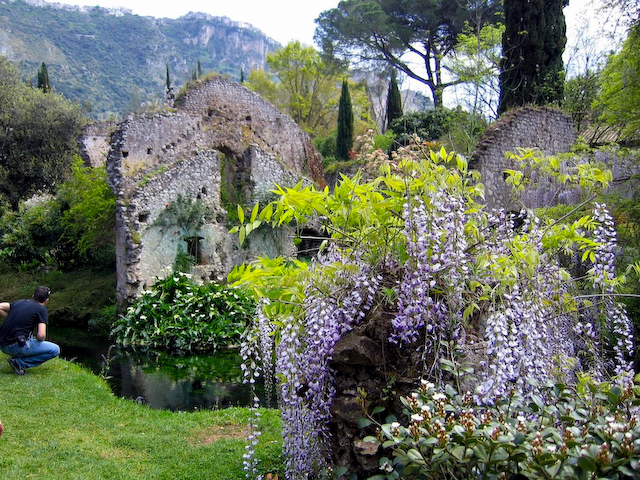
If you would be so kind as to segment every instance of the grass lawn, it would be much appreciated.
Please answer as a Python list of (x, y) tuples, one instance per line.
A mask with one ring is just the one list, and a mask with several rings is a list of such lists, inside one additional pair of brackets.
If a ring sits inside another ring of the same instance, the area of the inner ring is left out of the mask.
[[(0, 438), (0, 479), (42, 478), (47, 479), (240, 479), (244, 478), (242, 460), (249, 410), (242, 408), (182, 413), (153, 410), (143, 405), (113, 396), (105, 381), (77, 365), (60, 359), (55, 359), (28, 371), (25, 376), (15, 375), (6, 360), (7, 356), (0, 352), (0, 419), (4, 426), (4, 433)], [(278, 472), (282, 479), (281, 426), (278, 410), (262, 410), (261, 435), (258, 451), (261, 473)]]

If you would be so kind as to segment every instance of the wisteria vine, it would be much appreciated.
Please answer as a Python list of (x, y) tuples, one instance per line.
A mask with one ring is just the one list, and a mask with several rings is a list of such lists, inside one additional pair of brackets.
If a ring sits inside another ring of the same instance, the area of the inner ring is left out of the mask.
[[(614, 290), (615, 227), (604, 205), (595, 205), (593, 238), (584, 237), (584, 221), (573, 230), (573, 248), (593, 248), (592, 285), (603, 298), (602, 322), (588, 316), (575, 296), (569, 273), (559, 263), (556, 250), (548, 248), (555, 224), (539, 219), (531, 209), (518, 212), (492, 211), (475, 203), (481, 192), (463, 160), (449, 154), (431, 154), (429, 159), (386, 167), (384, 178), (388, 203), (383, 203), (375, 180), (354, 194), (358, 185), (350, 184), (349, 195), (326, 198), (327, 193), (297, 190), (282, 193), (285, 201), (269, 206), (268, 218), (276, 224), (286, 215), (286, 195), (309, 195), (303, 202), (297, 197), (291, 201), (291, 211), (300, 212), (300, 205), (316, 205), (318, 214), (331, 218), (326, 205), (335, 204), (342, 225), (332, 227), (338, 234), (313, 261), (300, 286), (302, 293), (296, 305), (274, 314), (269, 301), (259, 303), (254, 329), (249, 329), (242, 347), (247, 382), (254, 382), (262, 374), (268, 387), (276, 377), (282, 420), (287, 479), (318, 478), (318, 472), (330, 465), (328, 424), (335, 391), (335, 375), (330, 366), (336, 344), (387, 297), (391, 279), (396, 279), (392, 289), (397, 293), (390, 342), (400, 346), (415, 345), (434, 360), (430, 374), (435, 383), (444, 383), (444, 375), (435, 367), (447, 352), (440, 347), (448, 342), (463, 351), (469, 347), (466, 330), (473, 328), (482, 344), (484, 359), (479, 365), (475, 397), (479, 403), (490, 404), (516, 387), (523, 396), (536, 393), (534, 386), (552, 378), (570, 382), (580, 370), (600, 376), (609, 366), (596, 353), (585, 355), (584, 350), (599, 348), (604, 329), (613, 334), (613, 359), (618, 374), (630, 374), (632, 349), (631, 324), (623, 308), (610, 297)], [(256, 478), (255, 450), (257, 417), (253, 415), (245, 464), (248, 478)], [(356, 202), (362, 205), (382, 205), (378, 211), (360, 215), (354, 226), (347, 223)], [(395, 244), (373, 252), (367, 235), (393, 237)]]

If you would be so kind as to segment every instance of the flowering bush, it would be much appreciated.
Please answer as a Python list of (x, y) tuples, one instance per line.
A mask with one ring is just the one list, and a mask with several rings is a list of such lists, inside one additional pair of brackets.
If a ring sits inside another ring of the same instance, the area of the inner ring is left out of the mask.
[(368, 480), (407, 478), (521, 478), (574, 478), (640, 478), (640, 417), (637, 413), (640, 395), (640, 385), (628, 383), (621, 387), (606, 383), (598, 383), (584, 376), (574, 388), (561, 383), (548, 382), (537, 386), (538, 394), (526, 398), (513, 387), (492, 405), (477, 405), (471, 393), (461, 394), (448, 385), (444, 390), (437, 389), (433, 383), (422, 381), (420, 389), (402, 400), (406, 422), (393, 421), (379, 426), (377, 437), (365, 437), (365, 441), (381, 444), (393, 453), (393, 458), (383, 457), (380, 462), (381, 473)]
[[(514, 389), (527, 400), (540, 395), (540, 385), (552, 380), (570, 384), (584, 371), (603, 381), (616, 364), (620, 374), (630, 372), (629, 320), (612, 300), (610, 310), (602, 311), (603, 302), (590, 302), (557, 261), (557, 252), (583, 251), (583, 260), (594, 264), (589, 274), (593, 285), (616, 285), (613, 268), (600, 266), (612, 260), (597, 249), (611, 240), (603, 212), (563, 222), (538, 218), (531, 209), (518, 212), (490, 211), (481, 204), (483, 189), (478, 173), (470, 170), (465, 159), (452, 153), (427, 151), (420, 142), (397, 150), (393, 161), (382, 164), (379, 176), (366, 182), (361, 174), (341, 180), (332, 193), (301, 184), (289, 189), (277, 188), (278, 199), (259, 210), (257, 205), (244, 223), (236, 228), (241, 240), (262, 224), (298, 227), (313, 218), (321, 222), (328, 237), (320, 254), (310, 265), (278, 259), (260, 259), (235, 271), (230, 277), (262, 299), (256, 320), (246, 334), (243, 350), (248, 382), (260, 375), (272, 375), (279, 380), (287, 470), (289, 478), (314, 478), (331, 463), (327, 423), (335, 391), (331, 362), (335, 346), (344, 335), (380, 309), (395, 313), (391, 341), (401, 346), (421, 349), (424, 376), (442, 388), (451, 377), (439, 366), (450, 360), (451, 351), (475, 349), (477, 339), (484, 346), (472, 399), (475, 403), (490, 405)], [(513, 156), (524, 168), (507, 172), (507, 182), (513, 186), (515, 196), (531, 178), (534, 169), (565, 183), (574, 183), (586, 189), (606, 185), (610, 174), (593, 166), (545, 158), (526, 150)], [(600, 289), (604, 299), (612, 290)], [(606, 312), (618, 311), (617, 318)]]
[(185, 273), (176, 273), (156, 282), (150, 291), (143, 294), (136, 301), (114, 325), (111, 334), (121, 346), (164, 350), (175, 353), (198, 352), (211, 352), (222, 346), (239, 342), (242, 333), (253, 314), (255, 303), (242, 289), (213, 284), (195, 285)]

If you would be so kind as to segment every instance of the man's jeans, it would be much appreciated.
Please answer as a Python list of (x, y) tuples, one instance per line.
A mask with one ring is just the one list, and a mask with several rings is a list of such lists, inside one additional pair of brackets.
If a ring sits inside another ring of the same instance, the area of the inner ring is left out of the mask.
[(30, 338), (22, 347), (16, 342), (2, 348), (3, 352), (15, 359), (18, 364), (25, 369), (34, 367), (39, 365), (50, 359), (57, 357), (60, 353), (60, 349), (58, 345), (47, 341), (40, 341), (34, 338)]

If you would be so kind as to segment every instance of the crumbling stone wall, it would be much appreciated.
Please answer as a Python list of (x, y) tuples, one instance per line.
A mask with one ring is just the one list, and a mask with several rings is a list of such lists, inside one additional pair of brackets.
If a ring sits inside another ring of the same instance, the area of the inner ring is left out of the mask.
[[(491, 208), (520, 209), (520, 205), (512, 202), (510, 198), (510, 186), (504, 182), (504, 170), (515, 168), (513, 162), (505, 157), (506, 152), (516, 153), (519, 148), (536, 148), (546, 155), (554, 155), (569, 152), (577, 137), (574, 125), (570, 117), (557, 109), (549, 107), (525, 107), (509, 111), (488, 127), (470, 161), (470, 167), (481, 172), (485, 189), (485, 202)], [(542, 180), (538, 188), (529, 188), (520, 198), (529, 209), (561, 203), (570, 203), (576, 199), (577, 193), (556, 186)]]
[(115, 127), (115, 122), (96, 122), (87, 125), (84, 129), (78, 140), (79, 152), (81, 157), (87, 166), (96, 167), (101, 166), (105, 164), (110, 147), (110, 140), (111, 134)]
[(117, 296), (119, 305), (123, 306), (138, 295), (173, 266), (179, 247), (188, 252), (183, 231), (160, 225), (158, 220), (164, 210), (181, 196), (185, 200), (201, 202), (209, 208), (210, 217), (198, 233), (200, 261), (193, 273), (204, 279), (221, 279), (236, 265), (259, 255), (283, 255), (296, 253), (292, 241), (283, 233), (274, 233), (267, 226), (253, 234), (243, 247), (239, 245), (235, 235), (230, 235), (226, 207), (235, 208), (235, 204), (224, 205), (223, 197), (231, 192), (246, 205), (271, 198), (274, 185), (292, 186), (304, 177), (323, 185), (321, 157), (311, 144), (309, 136), (298, 129), (294, 122), (248, 89), (223, 77), (216, 77), (203, 82), (179, 99), (177, 111), (130, 116), (117, 125), (112, 136), (107, 161), (108, 182), (116, 197), (116, 244)]

